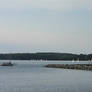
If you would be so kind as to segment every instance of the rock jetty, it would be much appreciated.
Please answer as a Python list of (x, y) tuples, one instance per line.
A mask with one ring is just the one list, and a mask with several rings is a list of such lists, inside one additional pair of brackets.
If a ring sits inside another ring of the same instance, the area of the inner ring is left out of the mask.
[(88, 70), (92, 71), (92, 64), (49, 64), (44, 67), (53, 68), (57, 68), (70, 69), (83, 70)]

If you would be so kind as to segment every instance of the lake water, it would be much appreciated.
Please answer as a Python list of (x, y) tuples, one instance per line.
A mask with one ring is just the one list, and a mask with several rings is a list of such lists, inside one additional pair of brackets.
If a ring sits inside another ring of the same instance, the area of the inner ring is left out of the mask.
[[(62, 69), (52, 68), (48, 68), (44, 67), (44, 65), (49, 64), (63, 64), (67, 63), (69, 64), (73, 63), (70, 61), (11, 61), (16, 64), (16, 65), (12, 67), (8, 67), (0, 66), (0, 92), (92, 92), (92, 73), (91, 71), (77, 70)], [(82, 64), (86, 63), (90, 63), (85, 61), (86, 62), (81, 61), (83, 62), (74, 62), (75, 64), (78, 63)], [(1, 62), (8, 62), (6, 61), (0, 61)]]

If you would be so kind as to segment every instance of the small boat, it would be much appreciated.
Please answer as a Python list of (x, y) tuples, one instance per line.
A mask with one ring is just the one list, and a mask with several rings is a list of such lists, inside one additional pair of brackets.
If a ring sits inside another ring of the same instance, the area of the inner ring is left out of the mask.
[(10, 62), (5, 62), (0, 65), (2, 66), (13, 66), (14, 64)]

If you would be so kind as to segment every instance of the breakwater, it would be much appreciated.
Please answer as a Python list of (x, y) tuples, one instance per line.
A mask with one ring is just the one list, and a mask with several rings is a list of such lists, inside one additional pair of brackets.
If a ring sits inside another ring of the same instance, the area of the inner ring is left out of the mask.
[(92, 64), (47, 64), (49, 65), (45, 65), (45, 67), (52, 68), (57, 68), (70, 69), (83, 70), (88, 70), (92, 71)]

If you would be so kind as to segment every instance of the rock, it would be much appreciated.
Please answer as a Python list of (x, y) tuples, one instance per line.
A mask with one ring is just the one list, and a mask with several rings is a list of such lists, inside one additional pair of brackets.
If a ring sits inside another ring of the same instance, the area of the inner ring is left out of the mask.
[(59, 68), (70, 69), (83, 70), (92, 70), (92, 64), (49, 64), (44, 67), (53, 68)]

